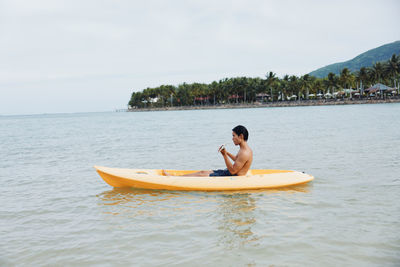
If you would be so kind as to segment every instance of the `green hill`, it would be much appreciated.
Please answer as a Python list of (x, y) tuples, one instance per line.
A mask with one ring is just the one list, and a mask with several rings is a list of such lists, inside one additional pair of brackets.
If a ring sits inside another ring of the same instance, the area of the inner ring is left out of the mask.
[(350, 60), (345, 62), (335, 63), (318, 69), (309, 73), (310, 75), (315, 76), (321, 78), (325, 77), (331, 72), (337, 74), (339, 74), (342, 69), (346, 67), (352, 71), (352, 72), (357, 71), (362, 67), (368, 67), (372, 66), (375, 62), (385, 61), (389, 60), (393, 54), (400, 54), (400, 40), (392, 43), (386, 44), (363, 53), (354, 58)]

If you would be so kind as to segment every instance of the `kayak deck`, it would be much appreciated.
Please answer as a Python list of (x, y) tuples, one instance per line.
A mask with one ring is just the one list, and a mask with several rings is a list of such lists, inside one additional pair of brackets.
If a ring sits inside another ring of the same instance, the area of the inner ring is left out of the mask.
[(201, 177), (187, 176), (181, 176), (197, 172), (197, 170), (166, 170), (170, 176), (165, 176), (162, 169), (127, 169), (113, 168), (98, 166), (93, 166), (106, 183), (114, 187), (132, 187), (146, 189), (177, 190), (217, 191), (230, 190), (243, 190), (256, 189), (284, 187), (306, 183), (313, 180), (313, 176), (301, 172), (286, 170), (273, 170), (269, 169), (261, 170), (251, 170), (244, 176)]

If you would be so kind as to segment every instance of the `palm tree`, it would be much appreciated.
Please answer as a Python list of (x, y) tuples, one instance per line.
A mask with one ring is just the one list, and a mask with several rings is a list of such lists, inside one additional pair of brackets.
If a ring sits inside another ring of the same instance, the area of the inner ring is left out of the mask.
[(263, 92), (263, 86), (262, 79), (258, 77), (250, 80), (250, 86), (249, 84), (250, 90), (248, 93), (249, 99), (250, 100), (253, 102), (257, 99), (256, 98), (257, 93), (259, 93)]
[(319, 91), (324, 91), (325, 81), (327, 80), (323, 79), (315, 79), (312, 84), (311, 91), (314, 95), (317, 95)]
[(154, 88), (151, 90), (152, 92), (150, 96), (153, 98), (157, 96), (161, 96), (163, 102), (169, 103), (170, 106), (173, 106), (173, 101), (174, 97), (176, 94), (176, 87), (171, 85), (161, 85), (160, 87), (156, 88)]
[(359, 84), (359, 85), (361, 92), (361, 96), (364, 89), (364, 85), (368, 82), (369, 75), (368, 74), (368, 69), (365, 67), (361, 67), (359, 71), (356, 72), (356, 80)]
[(368, 82), (369, 77), (368, 73), (368, 69), (365, 67), (361, 67), (359, 71), (356, 71), (355, 75), (355, 79), (356, 79), (358, 85), (356, 86), (359, 88), (360, 92), (360, 98), (362, 98), (364, 91), (364, 87)]
[(228, 78), (222, 80), (222, 87), (224, 98), (224, 100), (229, 102), (229, 98), (233, 93), (234, 95), (233, 87), (232, 78), (228, 79)]
[(378, 62), (376, 62), (369, 70), (369, 74), (373, 81), (373, 83), (379, 82), (380, 83), (383, 77), (384, 71), (384, 67), (382, 63)]
[(213, 105), (215, 105), (218, 97), (219, 99), (220, 97), (219, 93), (220, 91), (219, 84), (215, 81), (213, 81), (209, 86), (211, 97), (212, 95)]
[[(295, 91), (297, 94), (299, 91), (300, 84), (299, 79), (297, 76), (293, 75), (289, 77), (289, 88), (291, 96), (294, 95)], [(298, 99), (300, 97), (299, 93), (298, 95)]]
[(280, 82), (281, 99), (282, 100), (286, 99), (285, 98), (289, 93), (289, 75), (286, 74)]
[(276, 74), (271, 71), (266, 75), (266, 88), (269, 89), (270, 89), (271, 97), (272, 102), (273, 100), (273, 90), (275, 86), (278, 79), (276, 76)]
[(350, 71), (348, 68), (343, 68), (340, 74), (339, 80), (340, 84), (343, 88), (351, 88), (354, 84), (355, 77), (354, 76)]
[(388, 60), (384, 67), (385, 67), (385, 70), (384, 70), (387, 75), (393, 79), (393, 85), (396, 89), (396, 78), (400, 73), (400, 60), (399, 56), (396, 56), (396, 54), (393, 54), (390, 60)]
[(334, 73), (330, 72), (327, 77), (326, 83), (328, 90), (330, 89), (333, 96), (335, 92), (334, 93), (335, 88), (338, 88), (338, 78)]
[(310, 75), (308, 74), (306, 74), (300, 78), (299, 96), (298, 100), (300, 100), (300, 90), (303, 94), (305, 91), (306, 95), (306, 99), (308, 99), (309, 91), (311, 89), (312, 83), (312, 79)]
[(179, 84), (177, 91), (177, 100), (180, 105), (190, 105), (192, 102), (191, 92), (190, 85), (184, 83), (180, 85)]

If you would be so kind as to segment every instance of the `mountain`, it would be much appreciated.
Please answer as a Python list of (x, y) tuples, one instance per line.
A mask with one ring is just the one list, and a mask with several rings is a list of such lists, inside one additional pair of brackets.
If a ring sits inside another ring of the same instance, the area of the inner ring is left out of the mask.
[(344, 62), (336, 63), (323, 67), (309, 73), (310, 75), (315, 76), (321, 78), (325, 77), (331, 72), (337, 74), (339, 74), (342, 69), (346, 67), (352, 72), (357, 71), (362, 67), (368, 67), (372, 66), (375, 62), (385, 61), (389, 60), (393, 54), (400, 55), (400, 41), (395, 41), (395, 42), (383, 45), (379, 47), (370, 50), (361, 54), (350, 60)]

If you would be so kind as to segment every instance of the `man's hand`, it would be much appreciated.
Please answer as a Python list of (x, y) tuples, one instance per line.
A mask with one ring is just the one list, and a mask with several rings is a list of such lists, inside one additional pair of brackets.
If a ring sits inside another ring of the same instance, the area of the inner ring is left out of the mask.
[(227, 155), (227, 152), (225, 148), (222, 148), (220, 151), (223, 156)]

